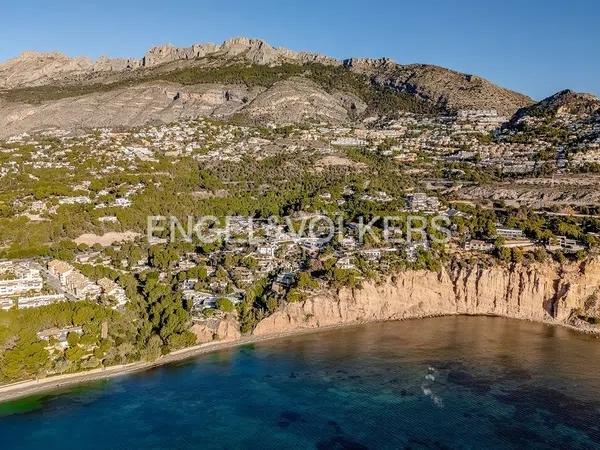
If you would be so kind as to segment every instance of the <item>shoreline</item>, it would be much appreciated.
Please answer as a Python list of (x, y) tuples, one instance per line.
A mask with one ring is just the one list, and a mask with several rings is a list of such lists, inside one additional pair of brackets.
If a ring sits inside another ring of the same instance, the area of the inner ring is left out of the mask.
[(351, 326), (362, 325), (370, 323), (366, 321), (300, 330), (295, 330), (288, 332), (262, 336), (249, 336), (234, 340), (215, 341), (177, 350), (161, 357), (154, 362), (137, 362), (94, 369), (86, 371), (52, 376), (35, 380), (26, 380), (0, 386), (0, 404), (6, 402), (71, 386), (101, 380), (114, 378), (144, 371), (172, 363), (191, 359), (197, 356), (209, 353), (264, 341), (275, 340), (305, 334)]
[(293, 330), (286, 332), (260, 336), (251, 335), (234, 340), (217, 341), (201, 344), (172, 352), (152, 362), (138, 362), (95, 369), (82, 372), (52, 376), (35, 380), (27, 380), (5, 385), (0, 385), (0, 403), (17, 400), (21, 398), (44, 393), (75, 385), (123, 376), (144, 371), (172, 363), (191, 359), (197, 356), (217, 351), (231, 349), (240, 346), (301, 335), (382, 322), (398, 322), (406, 320), (416, 320), (439, 317), (465, 316), (476, 317), (499, 317), (516, 320), (520, 320), (550, 326), (560, 326), (580, 333), (599, 336), (600, 330), (587, 330), (568, 324), (550, 321), (535, 321), (505, 316), (478, 314), (444, 314), (440, 315), (417, 316), (400, 319), (350, 322), (326, 326)]

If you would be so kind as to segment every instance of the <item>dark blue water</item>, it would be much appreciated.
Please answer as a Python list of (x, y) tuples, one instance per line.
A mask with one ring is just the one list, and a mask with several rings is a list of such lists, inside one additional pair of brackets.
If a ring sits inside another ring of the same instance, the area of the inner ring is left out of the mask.
[(376, 324), (295, 337), (223, 351), (139, 374), (82, 386), (68, 390), (0, 405), (0, 440), (2, 449), (45, 449), (278, 448), (315, 448), (319, 449), (406, 448), (600, 448), (600, 340), (564, 329), (505, 319), (481, 317), (451, 317), (394, 323)]

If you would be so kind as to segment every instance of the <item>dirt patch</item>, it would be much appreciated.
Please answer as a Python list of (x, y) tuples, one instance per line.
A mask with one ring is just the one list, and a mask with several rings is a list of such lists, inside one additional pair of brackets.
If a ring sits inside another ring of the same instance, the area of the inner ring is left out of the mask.
[(338, 155), (329, 155), (324, 157), (317, 162), (317, 168), (323, 168), (331, 166), (339, 166), (360, 169), (367, 168), (366, 164), (358, 162), (353, 161), (346, 157)]
[(89, 246), (92, 246), (96, 244), (99, 244), (103, 246), (109, 246), (115, 243), (133, 240), (141, 234), (135, 232), (129, 231), (125, 232), (109, 232), (104, 234), (100, 236), (95, 234), (84, 234), (75, 239), (74, 242), (78, 244), (85, 244)]

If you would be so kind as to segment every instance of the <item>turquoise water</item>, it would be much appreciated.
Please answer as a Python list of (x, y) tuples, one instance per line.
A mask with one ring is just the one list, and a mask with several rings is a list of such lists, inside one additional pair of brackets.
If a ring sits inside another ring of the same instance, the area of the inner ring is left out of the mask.
[(478, 317), (449, 317), (393, 323), (375, 324), (294, 337), (227, 350), (145, 372), (0, 405), (0, 440), (2, 449), (45, 449), (278, 448), (356, 449), (371, 448), (582, 448), (600, 448), (600, 340), (560, 328), (498, 318)]

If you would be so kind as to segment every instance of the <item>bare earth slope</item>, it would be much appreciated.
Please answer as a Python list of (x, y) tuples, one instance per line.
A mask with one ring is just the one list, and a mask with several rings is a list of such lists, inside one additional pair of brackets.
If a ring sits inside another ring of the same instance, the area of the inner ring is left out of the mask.
[(181, 119), (201, 117), (228, 117), (237, 113), (243, 113), (252, 119), (282, 123), (295, 123), (309, 120), (324, 121), (331, 123), (343, 123), (349, 120), (345, 99), (326, 92), (312, 81), (301, 78), (292, 78), (274, 84), (271, 88), (251, 87), (243, 85), (199, 84), (186, 86), (162, 81), (141, 84), (105, 92), (101, 92), (75, 97), (70, 97), (34, 105), (23, 103), (0, 101), (0, 138), (22, 133), (51, 128), (76, 129), (125, 126), (130, 127), (156, 122), (168, 123)]

